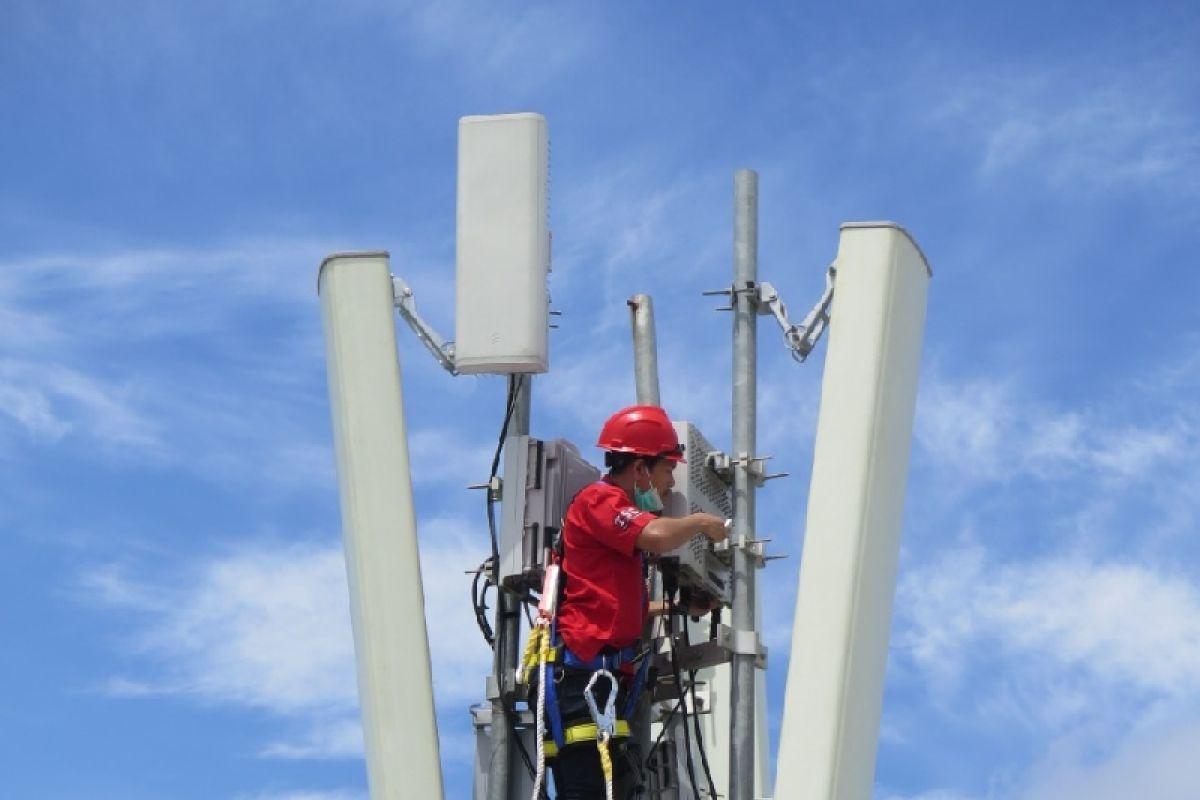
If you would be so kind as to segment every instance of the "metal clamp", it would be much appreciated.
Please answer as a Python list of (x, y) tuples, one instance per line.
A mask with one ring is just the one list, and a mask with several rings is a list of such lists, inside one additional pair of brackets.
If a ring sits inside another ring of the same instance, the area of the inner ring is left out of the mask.
[(746, 454), (741, 454), (739, 458), (728, 461), (729, 465), (744, 467), (757, 487), (761, 487), (768, 481), (790, 476), (789, 472), (770, 473), (766, 472), (766, 461), (775, 457), (770, 455), (751, 458)]
[(754, 630), (738, 630), (722, 624), (717, 626), (717, 635), (716, 639), (719, 645), (734, 655), (745, 655), (754, 657), (756, 666), (760, 669), (767, 669), (768, 648), (762, 644), (758, 632)]
[(711, 451), (705, 454), (704, 463), (720, 480), (727, 484), (731, 485), (733, 481), (733, 462), (728, 455), (721, 451)]

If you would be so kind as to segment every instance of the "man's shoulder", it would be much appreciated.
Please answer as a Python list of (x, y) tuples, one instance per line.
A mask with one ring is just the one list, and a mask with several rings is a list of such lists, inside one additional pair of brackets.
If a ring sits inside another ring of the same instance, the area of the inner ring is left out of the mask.
[(601, 479), (593, 482), (585, 486), (578, 492), (577, 497), (597, 497), (617, 495), (623, 495), (624, 491), (619, 487), (605, 480)]

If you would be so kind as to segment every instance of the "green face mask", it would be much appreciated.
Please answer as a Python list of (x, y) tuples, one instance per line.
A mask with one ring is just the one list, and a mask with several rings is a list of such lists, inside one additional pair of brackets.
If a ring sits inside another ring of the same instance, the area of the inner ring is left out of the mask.
[(663, 511), (663, 504), (660, 496), (656, 490), (652, 487), (644, 490), (635, 486), (634, 499), (638, 508), (642, 510), (657, 513)]

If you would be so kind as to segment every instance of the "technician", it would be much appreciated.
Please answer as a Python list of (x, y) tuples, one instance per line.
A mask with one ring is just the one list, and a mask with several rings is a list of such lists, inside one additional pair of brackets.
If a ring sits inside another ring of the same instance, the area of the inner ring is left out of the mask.
[[(604, 425), (596, 445), (605, 451), (606, 476), (585, 488), (571, 501), (563, 522), (561, 563), (565, 584), (555, 626), (564, 652), (554, 671), (559, 718), (565, 730), (580, 730), (593, 720), (582, 693), (596, 670), (605, 669), (624, 677), (615, 707), (622, 710), (640, 665), (636, 664), (638, 646), (648, 612), (645, 554), (668, 553), (701, 532), (715, 543), (726, 539), (725, 520), (704, 512), (678, 518), (659, 517), (663, 500), (674, 485), (673, 469), (684, 460), (684, 450), (666, 413), (658, 406), (636, 405), (619, 410)], [(594, 736), (589, 740), (567, 743), (550, 763), (560, 800), (605, 799), (605, 783)], [(600, 680), (593, 686), (594, 699), (601, 708), (607, 698), (609, 683)], [(612, 742), (614, 750), (624, 747), (625, 739)], [(614, 763), (623, 764), (625, 759), (614, 757)]]

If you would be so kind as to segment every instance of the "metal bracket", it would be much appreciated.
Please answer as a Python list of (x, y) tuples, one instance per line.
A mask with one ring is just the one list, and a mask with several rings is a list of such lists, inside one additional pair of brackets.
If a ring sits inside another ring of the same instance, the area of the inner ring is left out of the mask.
[(416, 310), (415, 296), (413, 291), (400, 277), (392, 276), (393, 294), (394, 304), (400, 315), (443, 368), (452, 375), (458, 374), (455, 362), (454, 343), (446, 341), (427, 323), (420, 316)]
[(820, 299), (801, 324), (794, 324), (789, 321), (786, 307), (773, 285), (766, 282), (759, 284), (757, 297), (758, 313), (764, 315), (773, 315), (784, 335), (785, 343), (792, 352), (793, 358), (800, 362), (805, 361), (828, 326), (836, 276), (836, 264), (832, 264), (827, 268), (826, 281), (826, 289)]
[(740, 457), (728, 461), (730, 467), (737, 466), (745, 467), (751, 479), (758, 487), (762, 487), (767, 481), (787, 477), (791, 474), (787, 472), (773, 473), (766, 473), (766, 462), (775, 456), (768, 455), (750, 458), (744, 454)]
[(499, 476), (492, 476), (487, 483), (475, 484), (468, 485), (466, 488), (470, 490), (487, 490), (489, 494), (489, 499), (495, 502), (500, 502), (502, 497), (503, 485), (503, 479)]
[(768, 649), (761, 642), (758, 632), (754, 630), (738, 630), (722, 624), (717, 626), (717, 633), (716, 642), (733, 655), (750, 655), (755, 657), (756, 668), (766, 669), (767, 665)]
[(726, 484), (732, 484), (733, 480), (733, 462), (729, 456), (721, 451), (711, 451), (705, 454), (705, 465)]
[(735, 285), (727, 288), (702, 291), (702, 296), (724, 296), (730, 298), (730, 305), (719, 307), (713, 310), (720, 311), (736, 311), (735, 302), (736, 295), (751, 294), (751, 302), (756, 303), (758, 298), (760, 289), (758, 284), (752, 281), (739, 288)]
[(725, 553), (735, 549), (740, 549), (745, 552), (755, 567), (762, 568), (768, 561), (784, 559), (787, 555), (767, 555), (764, 546), (772, 541), (768, 538), (760, 539), (745, 537), (730, 537), (723, 541), (712, 545), (713, 552), (719, 554)]

